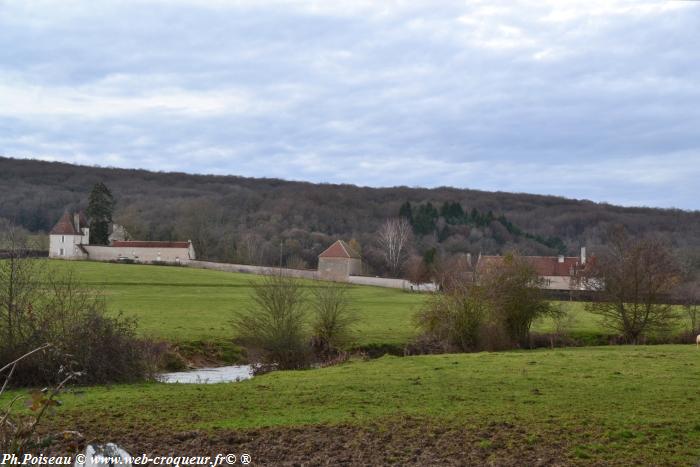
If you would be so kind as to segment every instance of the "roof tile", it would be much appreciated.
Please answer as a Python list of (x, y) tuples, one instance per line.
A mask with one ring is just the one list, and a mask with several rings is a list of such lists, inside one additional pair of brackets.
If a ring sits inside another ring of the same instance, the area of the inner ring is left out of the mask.
[(342, 240), (337, 240), (328, 248), (322, 252), (319, 256), (319, 258), (351, 258), (360, 259), (360, 255), (350, 247), (347, 243)]

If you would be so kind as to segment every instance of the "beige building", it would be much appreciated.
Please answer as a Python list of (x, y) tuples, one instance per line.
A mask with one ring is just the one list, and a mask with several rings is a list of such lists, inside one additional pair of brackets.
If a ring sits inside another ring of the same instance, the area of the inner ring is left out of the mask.
[[(82, 213), (71, 214), (66, 212), (50, 232), (49, 251), (49, 257), (70, 260), (121, 261), (125, 262), (185, 264), (197, 258), (191, 241), (162, 242), (158, 241), (134, 241), (112, 240), (109, 245), (89, 245), (89, 229), (87, 220)], [(116, 236), (110, 236), (111, 240)]]
[[(543, 287), (551, 290), (584, 290), (580, 279), (590, 264), (587, 260), (586, 253), (586, 248), (582, 246), (580, 256), (567, 257), (562, 255), (558, 256), (525, 256), (522, 258), (532, 265), (534, 269), (537, 273), (544, 281)], [(503, 256), (483, 256), (479, 255), (476, 266), (477, 271), (483, 271), (490, 267), (501, 264), (503, 260)]]
[(324, 280), (347, 281), (350, 276), (360, 275), (362, 271), (362, 267), (361, 258), (358, 252), (354, 251), (347, 243), (342, 240), (338, 240), (319, 255), (318, 268), (319, 278)]
[(99, 261), (115, 261), (146, 263), (162, 263), (185, 264), (192, 260), (196, 259), (195, 253), (191, 241), (183, 242), (147, 241), (114, 241), (109, 245), (105, 246), (99, 245), (87, 245), (83, 247), (86, 250), (88, 259)]
[(49, 239), (49, 258), (74, 259), (86, 259), (87, 252), (81, 246), (89, 244), (89, 229), (87, 220), (82, 213), (71, 214), (66, 211), (50, 232)]

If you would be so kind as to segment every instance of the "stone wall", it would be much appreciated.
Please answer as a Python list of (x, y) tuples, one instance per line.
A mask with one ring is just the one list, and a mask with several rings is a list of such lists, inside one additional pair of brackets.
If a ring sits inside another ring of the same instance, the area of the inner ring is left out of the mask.
[(576, 290), (577, 288), (573, 282), (571, 277), (567, 276), (545, 276), (541, 278), (545, 280), (545, 284), (543, 288), (551, 290)]
[(317, 271), (311, 270), (302, 270), (283, 268), (269, 267), (223, 263), (204, 261), (190, 261), (186, 264), (191, 267), (228, 272), (246, 273), (250, 274), (265, 275), (281, 274), (285, 276), (308, 279), (319, 279)]
[(121, 247), (88, 245), (83, 245), (83, 247), (88, 253), (89, 259), (97, 261), (113, 261), (122, 258), (126, 258), (141, 263), (145, 263), (160, 262), (186, 264), (190, 262), (190, 253), (188, 248), (158, 248), (136, 247)]
[(402, 279), (397, 279), (362, 276), (349, 276), (347, 280), (350, 283), (358, 285), (365, 285), (389, 288), (417, 291), (436, 291), (437, 287), (433, 283), (419, 284), (414, 284), (409, 281)]
[(362, 269), (362, 265), (360, 259), (350, 258), (329, 258), (321, 257), (319, 259), (318, 270), (320, 278), (325, 280), (340, 281), (346, 281), (349, 276), (360, 274)]

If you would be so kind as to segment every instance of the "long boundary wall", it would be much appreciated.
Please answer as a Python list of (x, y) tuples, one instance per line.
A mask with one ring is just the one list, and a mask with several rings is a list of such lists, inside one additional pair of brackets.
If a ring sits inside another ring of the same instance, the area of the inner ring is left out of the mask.
[(365, 285), (414, 291), (436, 291), (437, 287), (433, 283), (419, 284), (414, 284), (407, 280), (364, 276), (349, 276), (347, 282), (358, 285)]
[[(260, 275), (265, 275), (280, 274), (287, 276), (315, 280), (323, 280), (316, 270), (301, 270), (284, 268), (212, 262), (206, 261), (193, 260), (188, 262), (186, 266), (195, 268), (208, 269), (226, 272), (244, 273)], [(359, 285), (366, 285), (387, 288), (391, 288), (416, 291), (436, 291), (435, 284), (426, 284), (416, 285), (407, 280), (360, 276), (349, 276), (346, 281), (339, 281)]]
[(187, 263), (187, 266), (196, 268), (207, 269), (229, 272), (245, 273), (261, 275), (270, 275), (282, 273), (284, 275), (298, 278), (313, 279), (319, 278), (316, 270), (304, 270), (270, 267), (224, 263), (211, 262), (207, 261), (192, 260)]

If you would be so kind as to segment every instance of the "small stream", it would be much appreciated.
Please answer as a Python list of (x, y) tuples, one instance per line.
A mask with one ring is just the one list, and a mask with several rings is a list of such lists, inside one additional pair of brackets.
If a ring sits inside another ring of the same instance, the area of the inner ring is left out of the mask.
[(161, 382), (168, 383), (201, 384), (209, 384), (233, 382), (237, 382), (253, 378), (252, 365), (235, 365), (230, 366), (211, 368), (202, 368), (194, 370), (179, 372), (165, 373), (161, 374), (158, 378)]

